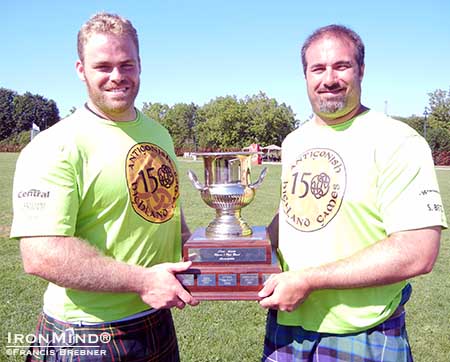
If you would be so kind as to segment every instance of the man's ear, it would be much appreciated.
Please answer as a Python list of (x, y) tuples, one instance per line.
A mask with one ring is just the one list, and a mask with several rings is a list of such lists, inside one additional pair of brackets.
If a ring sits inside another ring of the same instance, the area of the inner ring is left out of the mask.
[(362, 82), (364, 74), (365, 66), (365, 64), (362, 64), (360, 67), (360, 72), (359, 77), (361, 82)]
[(75, 65), (77, 74), (81, 81), (82, 79), (83, 83), (85, 80), (84, 71), (84, 67), (82, 62), (80, 61), (82, 60), (77, 60), (76, 64)]

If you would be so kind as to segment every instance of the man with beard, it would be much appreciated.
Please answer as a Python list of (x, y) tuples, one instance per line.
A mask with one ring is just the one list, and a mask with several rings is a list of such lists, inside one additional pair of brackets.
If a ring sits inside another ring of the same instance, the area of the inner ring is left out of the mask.
[(137, 33), (130, 21), (114, 14), (101, 13), (94, 16), (83, 25), (78, 35), (78, 49), (79, 59), (76, 63), (77, 74), (87, 87), (88, 99), (84, 107), (37, 136), (22, 152), (17, 163), (13, 189), (14, 215), (11, 236), (19, 239), (25, 272), (45, 279), (50, 282), (44, 296), (44, 306), (36, 331), (36, 336), (28, 354), (28, 360), (127, 361), (179, 361), (179, 353), (170, 307), (182, 308), (187, 304), (194, 305), (198, 303), (178, 282), (174, 273), (188, 269), (191, 262), (180, 262), (182, 236), (184, 240), (190, 235), (181, 211), (179, 195), (179, 182), (172, 139), (161, 125), (143, 115), (134, 105), (139, 88), (141, 66)]
[(304, 43), (301, 55), (308, 93), (314, 114), (314, 118), (286, 137), (282, 147), (281, 197), (279, 210), (269, 228), (274, 244), (278, 245), (284, 272), (270, 277), (260, 292), (260, 306), (269, 309), (263, 357), (264, 361), (410, 361), (412, 357), (405, 328), (405, 304), (411, 295), (411, 288), (406, 279), (430, 272), (438, 255), (441, 229), (447, 226), (430, 150), (425, 140), (407, 125), (371, 110), (361, 104), (361, 84), (364, 73), (364, 44), (355, 32), (343, 26), (331, 25), (316, 30)]

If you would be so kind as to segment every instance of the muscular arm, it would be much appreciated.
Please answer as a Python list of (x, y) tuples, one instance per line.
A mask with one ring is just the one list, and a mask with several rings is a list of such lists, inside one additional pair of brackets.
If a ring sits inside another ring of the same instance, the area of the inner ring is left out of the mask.
[(430, 272), (432, 269), (438, 254), (440, 240), (441, 226), (394, 233), (387, 238), (347, 258), (317, 267), (304, 269), (299, 271), (285, 272), (271, 277), (259, 294), (262, 299), (259, 303), (264, 307), (290, 311), (295, 309), (312, 291), (320, 289), (340, 289), (379, 286), (398, 282), (412, 277)]
[(88, 291), (109, 292), (131, 292), (139, 294), (144, 302), (155, 308), (169, 308), (175, 306), (182, 309), (185, 304), (196, 305), (197, 301), (183, 288), (174, 275), (174, 273), (185, 270), (190, 266), (190, 262), (178, 263), (166, 263), (147, 268), (127, 264), (102, 255), (99, 251), (84, 241), (74, 237), (29, 237), (21, 239), (20, 246), (24, 268), (27, 273), (41, 277), (62, 287)]

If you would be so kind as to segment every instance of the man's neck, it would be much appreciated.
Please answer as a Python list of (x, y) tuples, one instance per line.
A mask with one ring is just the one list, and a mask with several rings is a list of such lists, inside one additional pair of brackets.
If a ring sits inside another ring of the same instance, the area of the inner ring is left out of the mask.
[(99, 110), (92, 102), (89, 101), (85, 103), (85, 106), (88, 110), (96, 115), (101, 118), (112, 121), (117, 122), (126, 122), (133, 121), (136, 119), (137, 115), (137, 111), (134, 107), (129, 110), (128, 112), (124, 112), (119, 115), (119, 113), (116, 117), (116, 115), (107, 114)]

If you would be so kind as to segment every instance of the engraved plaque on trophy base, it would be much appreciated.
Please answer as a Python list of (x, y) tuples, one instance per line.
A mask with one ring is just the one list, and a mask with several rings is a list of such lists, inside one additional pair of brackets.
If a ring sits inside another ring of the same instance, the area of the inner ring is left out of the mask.
[(227, 236), (225, 240), (224, 238), (207, 236), (205, 228), (196, 229), (192, 235), (183, 247), (183, 261), (191, 260), (194, 264), (209, 265), (215, 265), (225, 263), (241, 263), (270, 264), (272, 256), (272, 247), (265, 227), (262, 226), (252, 227), (252, 235), (248, 236)]
[(281, 269), (276, 252), (273, 250), (265, 227), (252, 227), (253, 234), (249, 236), (238, 236), (225, 239), (206, 237), (204, 228), (197, 229), (183, 247), (183, 257), (185, 261), (192, 260), (193, 264), (189, 270), (177, 274), (177, 277), (186, 289), (199, 300), (259, 300), (258, 293), (263, 287), (265, 280), (269, 278), (271, 274), (280, 273)]

